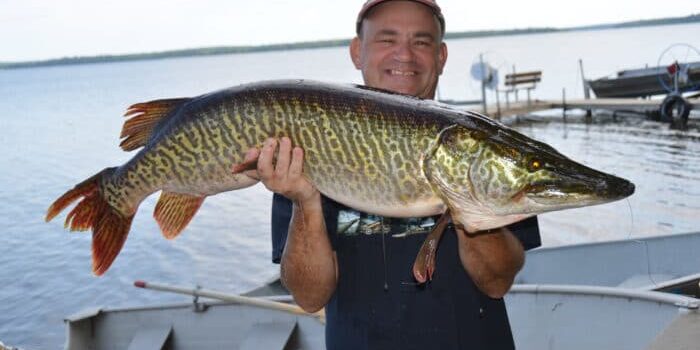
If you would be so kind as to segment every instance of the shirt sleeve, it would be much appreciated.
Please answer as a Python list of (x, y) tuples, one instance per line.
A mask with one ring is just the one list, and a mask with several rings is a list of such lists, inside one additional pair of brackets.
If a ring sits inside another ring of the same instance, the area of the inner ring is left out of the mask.
[[(279, 194), (275, 193), (272, 200), (271, 221), (272, 257), (272, 262), (278, 264), (280, 263), (287, 237), (291, 220), (293, 204), (289, 199)], [(322, 205), (324, 218), (327, 230), (332, 247), (335, 251), (336, 243), (336, 239), (338, 208), (339, 204), (322, 195)]]
[(541, 239), (538, 222), (537, 216), (531, 217), (507, 226), (520, 241), (526, 251), (541, 246)]
[(337, 245), (338, 237), (337, 233), (338, 225), (338, 216), (342, 205), (322, 195), (322, 201), (323, 213), (327, 232), (332, 248), (335, 252)]
[(292, 214), (292, 202), (282, 195), (275, 193), (272, 200), (271, 221), (272, 254), (272, 262), (278, 264), (280, 263), (283, 250), (285, 245)]

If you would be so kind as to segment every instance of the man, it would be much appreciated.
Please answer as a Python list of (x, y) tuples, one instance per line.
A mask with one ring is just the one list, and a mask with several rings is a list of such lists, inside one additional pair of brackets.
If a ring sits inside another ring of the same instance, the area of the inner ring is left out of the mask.
[[(326, 307), (326, 341), (328, 349), (458, 349), (490, 349), (513, 348), (513, 342), (502, 297), (507, 292), (524, 261), (523, 245), (529, 249), (540, 245), (536, 218), (487, 232), (465, 232), (450, 225), (440, 243), (435, 275), (429, 283), (416, 283), (411, 270), (415, 256), (436, 218), (395, 219), (378, 217), (355, 211), (324, 197), (302, 176), (303, 150), (292, 145), (289, 139), (267, 140), (261, 150), (249, 150), (247, 159), (258, 158), (257, 174), (268, 189), (276, 193), (273, 200), (273, 260), (281, 262), (281, 279), (301, 307), (310, 312)], [(445, 28), (444, 19), (437, 4), (430, 0), (370, 0), (362, 7), (357, 20), (357, 37), (351, 41), (350, 51), (353, 64), (361, 71), (366, 85), (429, 99), (434, 98), (437, 83), (447, 58), (447, 47), (442, 41)], [(273, 157), (277, 151), (277, 161), (273, 166)]]

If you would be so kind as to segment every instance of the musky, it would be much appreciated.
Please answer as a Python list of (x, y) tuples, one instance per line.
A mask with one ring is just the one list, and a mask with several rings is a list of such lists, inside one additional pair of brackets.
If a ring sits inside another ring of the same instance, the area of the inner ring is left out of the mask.
[[(232, 0), (58, 0), (0, 0), (0, 62), (35, 60), (72, 56), (83, 56), (161, 51), (165, 50), (214, 46), (256, 45), (328, 39), (349, 38), (354, 35), (354, 19), (364, 0), (260, 0), (254, 1)], [(448, 31), (459, 31), (537, 27), (565, 27), (664, 17), (684, 16), (700, 12), (700, 0), (597, 0), (575, 1), (557, 0), (501, 1), (438, 0), (446, 17)]]

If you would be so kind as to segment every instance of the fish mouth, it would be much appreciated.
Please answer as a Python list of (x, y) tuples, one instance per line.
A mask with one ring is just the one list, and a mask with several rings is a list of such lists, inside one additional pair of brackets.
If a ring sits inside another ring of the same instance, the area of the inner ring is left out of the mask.
[(575, 178), (565, 178), (554, 180), (537, 181), (528, 185), (518, 194), (542, 206), (551, 207), (557, 207), (552, 209), (559, 209), (606, 203), (622, 199), (627, 197), (633, 194), (635, 190), (635, 185), (628, 180), (610, 175), (608, 175), (604, 178), (590, 179), (577, 177)]

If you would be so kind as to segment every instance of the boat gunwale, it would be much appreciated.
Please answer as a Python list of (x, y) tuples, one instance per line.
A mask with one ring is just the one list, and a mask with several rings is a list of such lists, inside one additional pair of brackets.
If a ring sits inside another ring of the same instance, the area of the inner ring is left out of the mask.
[(625, 245), (649, 243), (653, 241), (659, 241), (671, 239), (681, 239), (681, 237), (698, 235), (700, 232), (695, 231), (693, 232), (689, 232), (683, 233), (662, 235), (642, 237), (635, 238), (633, 237), (602, 241), (568, 244), (555, 246), (539, 247), (527, 252), (527, 254), (540, 254), (541, 252), (576, 249), (599, 246), (614, 245), (624, 244)]
[[(134, 312), (171, 309), (193, 308), (195, 304), (206, 308), (210, 306), (226, 306), (235, 305), (257, 307), (255, 306), (247, 305), (231, 301), (223, 301), (200, 296), (208, 300), (203, 301), (175, 302), (152, 305), (133, 306), (113, 307), (87, 307), (69, 316), (64, 318), (64, 322), (77, 322), (95, 317), (105, 313), (117, 313)], [(257, 298), (282, 302), (292, 302), (292, 295), (279, 295), (277, 296), (254, 297)], [(308, 316), (314, 317), (310, 313)]]
[(581, 285), (534, 284), (515, 284), (508, 293), (519, 294), (553, 294), (584, 295), (633, 299), (647, 301), (676, 306), (682, 308), (696, 310), (700, 308), (700, 299), (668, 293), (653, 291), (614, 287), (608, 287)]

